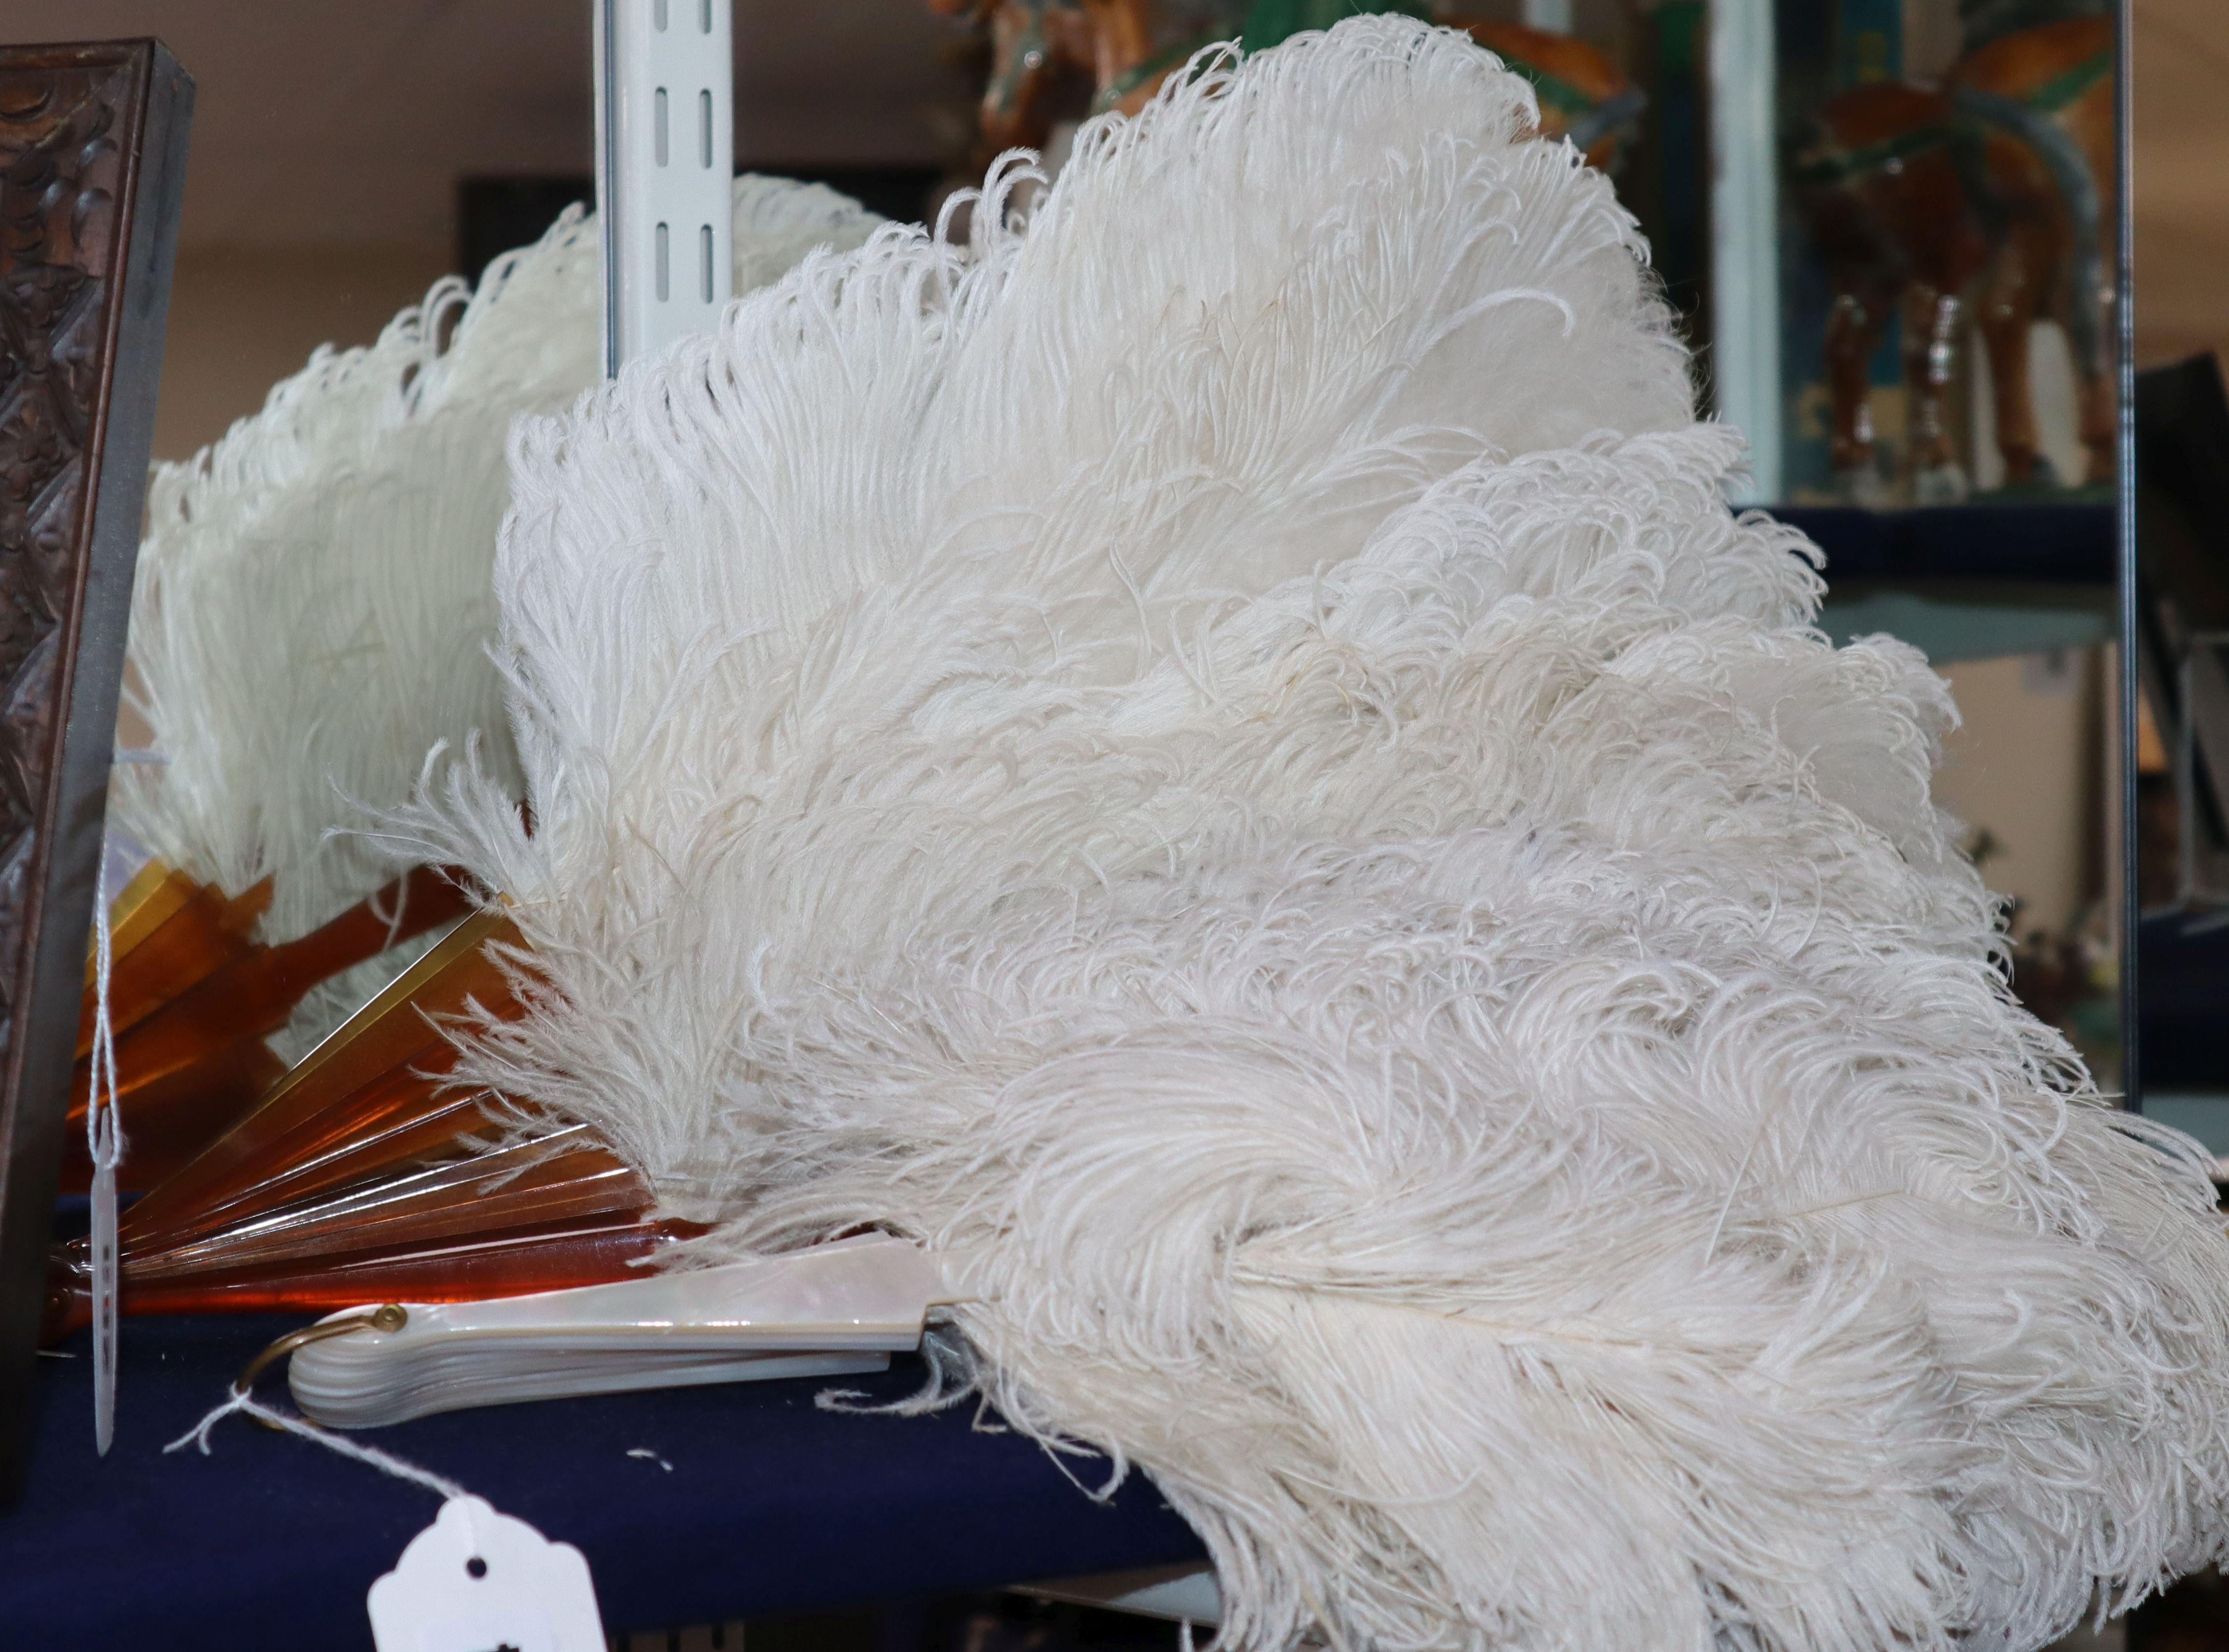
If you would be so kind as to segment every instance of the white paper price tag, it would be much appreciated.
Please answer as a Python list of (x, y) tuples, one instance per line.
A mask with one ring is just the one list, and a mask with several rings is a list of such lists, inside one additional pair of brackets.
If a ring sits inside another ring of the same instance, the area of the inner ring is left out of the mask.
[(374, 1582), (368, 1597), (369, 1611), (377, 1652), (606, 1652), (607, 1646), (586, 1559), (572, 1545), (549, 1542), (525, 1521), (498, 1514), (480, 1498), (466, 1496), (446, 1501), (433, 1525), (408, 1543), (395, 1570)]

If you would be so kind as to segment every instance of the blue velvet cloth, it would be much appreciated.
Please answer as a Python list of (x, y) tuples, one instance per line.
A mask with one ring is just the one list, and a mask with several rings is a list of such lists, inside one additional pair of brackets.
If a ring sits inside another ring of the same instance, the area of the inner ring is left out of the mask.
[[(448, 1477), (588, 1556), (607, 1631), (619, 1633), (1179, 1561), (1200, 1555), (1199, 1542), (1141, 1475), (1102, 1504), (1078, 1488), (1104, 1481), (1106, 1463), (1089, 1456), (1059, 1463), (1020, 1436), (980, 1427), (973, 1404), (922, 1418), (837, 1413), (815, 1408), (814, 1395), (836, 1385), (895, 1399), (919, 1387), (922, 1368), (908, 1358), (885, 1375), (725, 1385), (497, 1407), (430, 1417), (358, 1437)], [(42, 1414), (22, 1501), (0, 1517), (0, 1647), (12, 1652), (143, 1646), (173, 1652), (369, 1648), (364, 1593), (438, 1510), (435, 1495), (239, 1417), (215, 1430), (210, 1456), (161, 1450), (219, 1400), (248, 1358), (303, 1317), (210, 1316), (125, 1321), (116, 1444), (105, 1460), (93, 1450), (88, 1338), (73, 1337), (65, 1360), (42, 1356)], [(265, 1398), (284, 1404), (283, 1380), (266, 1378)]]

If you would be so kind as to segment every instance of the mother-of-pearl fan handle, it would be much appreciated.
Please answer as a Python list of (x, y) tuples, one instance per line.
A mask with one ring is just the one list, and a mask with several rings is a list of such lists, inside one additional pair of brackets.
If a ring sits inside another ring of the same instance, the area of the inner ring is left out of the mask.
[(915, 1244), (870, 1234), (790, 1253), (576, 1289), (473, 1302), (399, 1305), (401, 1323), (391, 1310), (376, 1321), (361, 1308), (318, 1323), (353, 1319), (352, 1329), (295, 1348), (288, 1383), (297, 1402), (312, 1420), (344, 1429), (380, 1426), (434, 1412), (490, 1404), (682, 1385), (886, 1369), (890, 1353), (916, 1347), (929, 1306), (949, 1297), (935, 1258)]

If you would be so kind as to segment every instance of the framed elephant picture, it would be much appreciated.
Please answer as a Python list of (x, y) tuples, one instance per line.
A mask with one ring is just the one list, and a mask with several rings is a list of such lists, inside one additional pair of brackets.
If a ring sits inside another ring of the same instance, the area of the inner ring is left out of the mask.
[(35, 1411), (33, 1372), (103, 841), (106, 794), (180, 207), (193, 83), (159, 42), (139, 41), (0, 49), (0, 1501), (14, 1496)]

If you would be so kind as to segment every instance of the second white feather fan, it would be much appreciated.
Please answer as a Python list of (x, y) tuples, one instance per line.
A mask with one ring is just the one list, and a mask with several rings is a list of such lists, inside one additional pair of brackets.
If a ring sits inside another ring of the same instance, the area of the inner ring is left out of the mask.
[[(131, 632), (132, 702), (151, 731), (151, 762), (122, 766), (113, 792), (116, 825), (166, 865), (232, 896), (271, 880), (258, 939), (291, 942), (379, 889), (398, 871), (357, 829), (410, 794), (432, 744), (482, 739), (488, 773), (521, 794), (490, 646), (497, 628), (490, 565), (509, 490), (504, 454), (513, 418), (557, 411), (599, 380), (599, 240), (594, 219), (570, 210), (534, 246), (497, 258), (476, 286), (446, 277), (365, 349), (319, 350), (303, 371), (273, 388), (263, 408), (187, 462), (156, 467), (138, 567)], [(813, 247), (855, 247), (880, 220), (825, 187), (746, 174), (734, 184), (736, 292), (774, 281)], [(291, 1059), (305, 1051), (408, 961), (389, 956), (312, 995), (278, 1043)]]
[(527, 835), (500, 775), (460, 768), (404, 832), (510, 895), (536, 971), (528, 1016), (468, 1038), (463, 1074), (602, 1131), (680, 1216), (715, 1224), (703, 1263), (877, 1226), (930, 1245), (957, 1300), (933, 1338), (947, 1383), (986, 1393), (1017, 1426), (1144, 1467), (1213, 1549), (1236, 1645), (1785, 1649), (2027, 1648), (2222, 1552), (2229, 1464), (2229, 1252), (2190, 1145), (2106, 1108), (2069, 1049), (2007, 994), (1995, 910), (1927, 790), (1949, 699), (1913, 651), (1882, 639), (1835, 651), (1811, 625), (1821, 586), (1797, 535), (1722, 505), (1737, 438), (1699, 423), (1631, 222), (1569, 149), (1531, 140), (1532, 93), (1461, 36), (1371, 17), (1176, 83), (1136, 120), (1094, 122), (1027, 225), (1002, 223), (1003, 172), (967, 250), (895, 228), (736, 306), (723, 329), (519, 434), (497, 578), (511, 722), (537, 827)]

